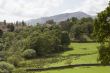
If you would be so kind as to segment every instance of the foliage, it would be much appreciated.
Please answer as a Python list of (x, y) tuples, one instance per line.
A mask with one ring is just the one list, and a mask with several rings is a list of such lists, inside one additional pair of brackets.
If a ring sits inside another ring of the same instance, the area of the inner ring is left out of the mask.
[(11, 64), (4, 62), (0, 62), (0, 73), (12, 73), (12, 71), (15, 67)]
[(94, 22), (94, 27), (95, 25), (94, 30), (94, 34), (100, 42), (102, 42), (106, 40), (106, 39), (110, 37), (110, 22), (109, 18), (110, 10), (110, 4), (104, 11), (100, 12)]
[(12, 24), (8, 24), (7, 27), (9, 32), (13, 32), (15, 29), (14, 25)]
[(87, 40), (85, 39), (84, 39), (83, 35), (85, 35), (91, 39), (92, 39), (91, 36), (91, 35), (93, 31), (93, 19), (90, 17), (79, 19), (78, 19), (74, 17), (69, 19), (68, 19), (65, 21), (60, 22), (59, 25), (62, 31), (64, 31), (68, 32), (69, 37), (71, 41), (77, 41), (75, 40), (79, 41), (83, 41), (81, 40), (88, 41), (88, 38)]
[[(110, 3), (109, 5), (104, 11), (100, 12), (95, 20), (94, 25), (94, 34), (98, 40), (101, 44), (101, 46), (99, 50), (99, 60), (100, 60), (102, 64), (110, 64), (110, 16), (109, 17), (110, 13)], [(105, 41), (109, 41), (107, 42), (109, 45), (108, 44), (109, 47), (106, 47), (105, 44), (106, 44)]]
[[(17, 55), (22, 56), (22, 52), (26, 53), (24, 55), (25, 59), (27, 56), (27, 58), (31, 58), (35, 57), (35, 55), (34, 56), (33, 53), (35, 54), (36, 51), (36, 53), (36, 57), (37, 56), (45, 56), (51, 53), (51, 54), (54, 53), (62, 51), (63, 50), (57, 50), (60, 49), (66, 48), (65, 47), (67, 44), (68, 46), (70, 42), (69, 37), (67, 33), (64, 34), (64, 36), (62, 36), (63, 34), (58, 25), (46, 25), (40, 26), (42, 25), (36, 25), (36, 26), (24, 29), (18, 32), (7, 32), (3, 34), (3, 38), (2, 38), (4, 46), (3, 52), (4, 51), (5, 51), (7, 56), (7, 58), (13, 55)], [(61, 42), (64, 40), (66, 42)], [(27, 48), (31, 48), (31, 50), (31, 51), (29, 49)], [(32, 51), (32, 50), (36, 50), (34, 51)], [(64, 46), (62, 45), (66, 45)]]
[(99, 47), (99, 62), (100, 60), (102, 64), (107, 65), (105, 64), (110, 64), (110, 46), (106, 47), (102, 45)]
[(3, 33), (2, 29), (1, 31), (0, 29), (0, 39), (2, 37)]
[(68, 57), (65, 64), (67, 65), (71, 65), (73, 61), (74, 60), (70, 57)]
[(14, 73), (27, 73), (25, 69), (21, 68), (17, 68), (19, 69), (15, 69), (11, 72)]
[(55, 24), (54, 20), (49, 20), (45, 22), (47, 23), (45, 24)]
[(7, 62), (12, 63), (10, 64), (14, 64), (13, 65), (18, 67), (19, 66), (19, 62), (23, 60), (23, 58), (19, 55), (13, 55), (7, 58)]
[(65, 31), (64, 30), (61, 34), (61, 44), (64, 45), (69, 45), (70, 43), (70, 39), (68, 33)]
[(24, 58), (30, 59), (31, 58), (35, 58), (36, 56), (36, 51), (33, 49), (27, 49), (22, 53), (24, 54), (22, 54)]

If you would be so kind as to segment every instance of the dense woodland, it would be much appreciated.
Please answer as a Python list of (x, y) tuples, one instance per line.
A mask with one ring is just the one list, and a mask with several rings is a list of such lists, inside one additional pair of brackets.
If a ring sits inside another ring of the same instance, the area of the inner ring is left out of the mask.
[[(54, 22), (53, 20), (49, 20), (44, 24), (35, 23), (37, 24), (35, 25), (30, 25), (32, 26), (27, 25), (24, 21), (22, 22), (10, 23), (10, 24), (5, 21), (1, 23), (3, 24), (1, 25), (0, 26), (0, 61), (3, 61), (1, 62), (0, 63), (0, 73), (11, 73), (11, 71), (15, 68), (19, 67), (19, 62), (23, 60), (38, 59), (42, 57), (47, 57), (54, 56), (54, 54), (59, 53), (70, 50), (72, 49), (67, 46), (72, 42), (92, 42), (100, 41), (101, 45), (99, 48), (99, 62), (100, 60), (102, 64), (110, 64), (110, 42), (107, 41), (110, 41), (110, 25), (109, 20), (110, 8), (110, 4), (105, 10), (98, 14), (98, 16), (94, 19), (90, 17), (86, 18), (78, 19), (74, 17), (65, 21), (63, 21), (59, 23)], [(4, 27), (4, 28), (1, 27), (5, 26)], [(108, 42), (105, 42), (106, 41)]]
[[(0, 37), (1, 35), (0, 42), (0, 55), (1, 61), (5, 61), (10, 63), (14, 65), (15, 67), (19, 66), (17, 62), (23, 59), (30, 59), (42, 57), (51, 56), (55, 53), (59, 53), (65, 51), (70, 50), (72, 49), (67, 46), (73, 41), (81, 42), (92, 41), (93, 39), (91, 37), (93, 30), (93, 19), (91, 18), (84, 18), (80, 19), (80, 20), (74, 17), (65, 21), (59, 22), (61, 23), (56, 23), (52, 20), (48, 20), (45, 24), (38, 24), (30, 26), (23, 22), (16, 22), (14, 25), (13, 23), (11, 24), (6, 23), (6, 21), (4, 21), (4, 23), (5, 29), (1, 30)], [(7, 29), (7, 31), (3, 31), (6, 29)]]
[(47, 21), (45, 24), (38, 24), (31, 26), (25, 25), (27, 24), (23, 22), (19, 25), (18, 23), (9, 25), (10, 24), (3, 24), (7, 27), (4, 29), (8, 29), (9, 30), (5, 31), (5, 32), (1, 30), (1, 48), (0, 46), (1, 51), (5, 51), (12, 52), (12, 50), (15, 54), (15, 52), (27, 50), (28, 51), (24, 51), (26, 52), (31, 50), (32, 51), (37, 52), (38, 57), (39, 56), (42, 56), (44, 54), (53, 52), (56, 53), (54, 52), (59, 52), (64, 50), (68, 50), (67, 46), (68, 46), (70, 42), (75, 41), (82, 42), (86, 41), (85, 42), (90, 40), (91, 42), (92, 40), (91, 36), (93, 31), (93, 19), (91, 18), (83, 18), (80, 20), (76, 19), (78, 18), (73, 17), (72, 19), (69, 19), (65, 21), (59, 22), (61, 23), (56, 23), (52, 20)]

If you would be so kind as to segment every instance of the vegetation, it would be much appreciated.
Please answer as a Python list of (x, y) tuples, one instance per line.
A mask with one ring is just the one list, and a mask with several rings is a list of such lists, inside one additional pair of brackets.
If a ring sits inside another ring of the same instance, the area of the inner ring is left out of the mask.
[[(110, 64), (110, 22), (109, 18), (110, 10), (110, 3), (109, 5), (105, 10), (98, 14), (97, 18), (95, 19), (94, 26), (94, 34), (98, 40), (101, 44), (100, 48), (99, 49), (99, 60), (100, 60), (102, 64), (107, 65), (105, 64)], [(106, 41), (108, 42), (105, 42)]]
[[(29, 68), (38, 68), (36, 69), (43, 68), (54, 67), (70, 65), (75, 64), (87, 64), (100, 63), (101, 61), (101, 64), (106, 65), (110, 64), (110, 20), (109, 16), (110, 12), (110, 3), (109, 5), (105, 10), (98, 14), (98, 16), (94, 19), (93, 19), (90, 17), (86, 18), (78, 19), (74, 17), (71, 18), (66, 20), (59, 23), (54, 22), (54, 20), (48, 20), (46, 23), (42, 24), (37, 23), (36, 25), (31, 26), (27, 25), (24, 21), (20, 22), (17, 21), (16, 23), (7, 23), (5, 19), (3, 23), (4, 29), (0, 29), (0, 73), (27, 73), (26, 69)], [(50, 71), (45, 71), (45, 73), (51, 73), (69, 72), (84, 73), (90, 71), (96, 73), (94, 70), (96, 70), (100, 72), (101, 73), (102, 71), (98, 69), (103, 69), (105, 72), (106, 73), (106, 70), (109, 71), (107, 66), (106, 68), (103, 67), (93, 67), (87, 68), (89, 67), (84, 67), (84, 71), (82, 67), (78, 67), (80, 68), (71, 69), (67, 69), (59, 71), (54, 70)], [(43, 73), (41, 72), (34, 72), (37, 73)], [(99, 45), (100, 42), (100, 47)], [(93, 69), (92, 71), (90, 70)]]
[(73, 18), (66, 20), (68, 21), (63, 21), (59, 23), (60, 26), (63, 31), (67, 31), (72, 42), (73, 41), (77, 41), (81, 42), (85, 41), (89, 41), (91, 40), (87, 39), (87, 37), (91, 39), (92, 39), (93, 42), (93, 38), (91, 38), (91, 35), (93, 31), (93, 19), (90, 17), (86, 18), (78, 19), (74, 17)]
[(23, 52), (23, 57), (26, 58), (35, 58), (36, 56), (36, 51), (32, 49), (28, 49)]
[(12, 71), (15, 67), (11, 64), (4, 62), (0, 62), (0, 73), (11, 73)]

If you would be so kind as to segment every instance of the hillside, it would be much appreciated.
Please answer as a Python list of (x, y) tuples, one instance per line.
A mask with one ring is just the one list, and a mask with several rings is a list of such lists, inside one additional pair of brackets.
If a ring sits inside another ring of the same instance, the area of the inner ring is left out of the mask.
[(51, 20), (52, 18), (55, 22), (59, 22), (64, 21), (70, 18), (75, 17), (79, 19), (83, 18), (84, 17), (91, 17), (91, 16), (83, 12), (74, 12), (72, 13), (66, 13), (53, 16), (48, 17), (44, 17), (36, 19), (33, 19), (26, 21), (28, 24), (32, 24), (41, 23), (41, 24), (46, 22), (47, 20)]

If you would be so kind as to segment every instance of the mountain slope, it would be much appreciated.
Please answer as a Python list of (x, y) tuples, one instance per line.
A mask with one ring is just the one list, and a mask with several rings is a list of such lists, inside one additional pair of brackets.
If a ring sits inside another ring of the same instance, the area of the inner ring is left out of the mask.
[(38, 19), (32, 19), (26, 22), (29, 24), (43, 23), (44, 23), (48, 20), (49, 20), (53, 19), (55, 22), (58, 22), (66, 20), (69, 18), (76, 17), (79, 19), (83, 18), (84, 17), (91, 17), (91, 16), (83, 12), (76, 12), (72, 13), (66, 13), (53, 16), (40, 18)]

